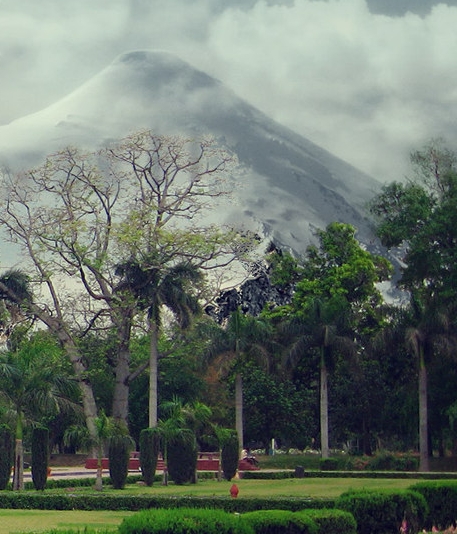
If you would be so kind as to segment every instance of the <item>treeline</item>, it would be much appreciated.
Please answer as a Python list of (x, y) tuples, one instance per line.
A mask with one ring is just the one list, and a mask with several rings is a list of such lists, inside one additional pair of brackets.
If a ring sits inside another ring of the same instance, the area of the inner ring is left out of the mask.
[[(83, 421), (94, 441), (101, 412), (108, 415), (138, 442), (142, 428), (155, 427), (166, 415), (159, 407), (170, 401), (186, 406), (202, 403), (211, 408), (211, 420), (194, 425), (200, 449), (216, 448), (212, 424), (236, 428), (241, 446), (259, 445), (269, 448), (272, 438), (285, 447), (317, 447), (325, 458), (332, 448), (343, 446), (369, 453), (376, 449), (420, 450), (421, 470), (427, 470), (431, 451), (453, 450), (456, 434), (453, 424), (457, 410), (455, 403), (455, 266), (457, 179), (454, 154), (437, 141), (412, 155), (414, 179), (386, 185), (368, 206), (386, 255), (374, 254), (360, 245), (355, 228), (338, 221), (317, 232), (317, 241), (299, 258), (272, 246), (261, 260), (255, 256), (258, 237), (232, 228), (219, 228), (203, 224), (208, 205), (228, 194), (237, 163), (210, 140), (195, 141), (141, 132), (92, 155), (69, 149), (50, 157), (44, 165), (23, 175), (4, 177), (0, 221), (6, 241), (22, 246), (23, 269), (5, 272), (1, 278), (2, 327), (6, 342), (0, 365), (3, 417), (7, 424), (12, 405), (19, 420), (40, 422), (50, 428), (54, 448), (75, 450), (83, 444), (76, 431), (64, 442), (64, 430)], [(235, 299), (228, 306), (216, 298), (232, 265), (254, 266), (273, 289), (256, 313)], [(400, 302), (386, 303), (380, 282), (387, 283), (394, 273), (386, 251), (400, 259), (399, 287), (403, 292)], [(24, 383), (11, 380), (14, 367)]]

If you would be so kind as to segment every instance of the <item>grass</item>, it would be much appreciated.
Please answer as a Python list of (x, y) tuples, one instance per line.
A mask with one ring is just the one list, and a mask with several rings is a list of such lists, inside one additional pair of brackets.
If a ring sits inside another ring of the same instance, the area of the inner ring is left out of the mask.
[(53, 529), (79, 529), (90, 528), (116, 531), (118, 526), (126, 516), (131, 515), (131, 512), (93, 511), (56, 511), (34, 510), (6, 510), (0, 510), (0, 534), (35, 533), (46, 531)]
[[(237, 483), (240, 491), (239, 496), (244, 497), (274, 496), (279, 497), (338, 497), (342, 492), (352, 489), (405, 489), (416, 482), (411, 479), (371, 479), (329, 478), (308, 478), (304, 479), (266, 480), (242, 480), (217, 482), (213, 480), (203, 480), (194, 485), (177, 486), (172, 483), (166, 487), (156, 484), (152, 488), (136, 485), (128, 486), (123, 490), (113, 490), (106, 484), (104, 493), (114, 493), (143, 494), (151, 492), (160, 495), (189, 495), (202, 496), (221, 495), (229, 497), (229, 490), (233, 482)], [(132, 512), (92, 511), (50, 511), (28, 510), (0, 510), (0, 534), (13, 534), (22, 532), (36, 533), (53, 529), (78, 529), (91, 528), (115, 530), (124, 517), (130, 516)], [(94, 493), (93, 488), (72, 488), (72, 493)], [(44, 490), (50, 493), (65, 490)]]
[[(139, 485), (129, 485), (123, 490), (114, 490), (108, 485), (104, 485), (104, 493), (119, 493), (119, 491), (130, 494), (139, 495), (149, 493), (162, 496), (172, 496), (176, 495), (189, 496), (229, 496), (230, 487), (234, 482), (239, 486), (239, 497), (292, 497), (333, 498), (350, 489), (377, 489), (381, 488), (396, 489), (403, 489), (412, 485), (416, 481), (412, 479), (386, 479), (364, 478), (290, 478), (281, 480), (266, 480), (244, 479), (218, 482), (214, 480), (200, 480), (197, 484), (181, 485), (176, 485), (172, 482), (167, 486), (163, 486), (158, 482), (149, 488)], [(76, 487), (71, 489), (71, 493), (84, 494), (94, 494), (98, 493), (91, 487)], [(68, 493), (67, 489), (45, 490), (49, 492)]]

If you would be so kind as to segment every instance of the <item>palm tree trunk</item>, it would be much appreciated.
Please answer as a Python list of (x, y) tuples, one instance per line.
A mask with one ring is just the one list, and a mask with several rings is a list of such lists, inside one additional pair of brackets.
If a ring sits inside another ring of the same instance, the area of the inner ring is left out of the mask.
[(419, 471), (424, 472), (429, 472), (429, 457), (428, 434), (428, 411), (427, 388), (427, 371), (424, 359), (424, 354), (423, 349), (421, 346), (419, 361), (419, 444), (420, 458)]
[(320, 387), (320, 422), (321, 444), (321, 458), (329, 458), (329, 448), (328, 425), (328, 372), (325, 364), (323, 354), (321, 358)]
[(23, 450), (23, 417), (22, 412), (18, 409), (17, 416), (16, 430), (15, 449), (14, 463), (13, 486), (12, 484), (13, 490), (24, 490), (24, 479)]
[(149, 427), (152, 428), (157, 426), (158, 420), (158, 328), (151, 317), (149, 326), (150, 338), (149, 376)]
[(97, 468), (96, 475), (95, 490), (100, 491), (102, 491), (103, 487), (103, 467), (102, 462), (103, 454), (103, 450), (101, 446), (98, 446), (97, 451)]
[(239, 447), (239, 452), (241, 457), (241, 452), (244, 447), (243, 422), (243, 394), (242, 377), (240, 373), (237, 373), (235, 379), (235, 424), (238, 437)]

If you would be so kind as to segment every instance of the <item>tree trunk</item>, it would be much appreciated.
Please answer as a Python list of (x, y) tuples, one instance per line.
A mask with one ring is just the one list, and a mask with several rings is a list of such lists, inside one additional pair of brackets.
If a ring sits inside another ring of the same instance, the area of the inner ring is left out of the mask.
[(97, 450), (97, 468), (96, 475), (95, 490), (100, 491), (102, 491), (103, 487), (103, 464), (102, 466), (103, 451), (102, 447), (99, 446)]
[(132, 313), (129, 309), (116, 311), (112, 312), (113, 321), (116, 327), (118, 343), (117, 356), (115, 367), (115, 382), (112, 405), (112, 414), (113, 418), (126, 426), (128, 425), (129, 402), (130, 351)]
[(242, 377), (240, 373), (237, 373), (235, 379), (235, 424), (238, 437), (239, 445), (239, 451), (240, 455), (244, 447), (243, 424), (243, 394)]
[(321, 362), (320, 383), (320, 422), (321, 444), (321, 454), (322, 458), (329, 458), (329, 448), (328, 425), (328, 374), (326, 366), (322, 356)]
[(429, 457), (428, 434), (428, 410), (427, 387), (427, 372), (424, 357), (423, 348), (421, 348), (419, 358), (419, 444), (420, 458), (419, 471), (424, 472), (429, 472)]
[(115, 367), (115, 384), (113, 393), (112, 410), (112, 414), (113, 418), (127, 426), (128, 424), (129, 396), (129, 386), (130, 364), (130, 352), (129, 347), (122, 343), (118, 350), (117, 359)]
[(24, 490), (23, 454), (23, 443), (22, 439), (16, 439), (15, 446), (14, 474), (13, 475), (13, 490)]
[(149, 367), (149, 427), (152, 428), (157, 426), (158, 420), (158, 328), (154, 321), (150, 319), (149, 331), (150, 335), (150, 344)]
[[(91, 438), (95, 440), (97, 436), (95, 421), (97, 416), (97, 408), (95, 399), (91, 384), (87, 378), (87, 371), (82, 362), (81, 354), (68, 337), (63, 335), (64, 339), (62, 343), (66, 353), (72, 364), (74, 373), (80, 388), (86, 424)], [(58, 337), (62, 342), (62, 335)]]
[(87, 376), (87, 370), (83, 362), (82, 357), (71, 336), (67, 331), (60, 320), (49, 315), (36, 306), (30, 305), (30, 312), (40, 319), (58, 339), (64, 350), (72, 365), (74, 374), (80, 388), (86, 424), (89, 433), (94, 442), (97, 438), (97, 434), (95, 422), (97, 415), (97, 408), (95, 398), (91, 384)]
[(24, 476), (23, 453), (23, 417), (22, 412), (18, 409), (17, 414), (16, 430), (15, 443), (14, 466), (13, 482), (12, 486), (13, 490), (24, 490)]

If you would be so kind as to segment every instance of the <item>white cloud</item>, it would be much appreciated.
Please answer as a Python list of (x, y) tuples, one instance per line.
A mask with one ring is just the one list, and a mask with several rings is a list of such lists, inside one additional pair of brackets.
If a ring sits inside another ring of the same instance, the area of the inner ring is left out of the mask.
[(398, 18), (371, 13), (365, 0), (296, 0), (278, 5), (270, 1), (218, 2), (214, 0), (84, 0), (63, 2), (59, 0), (3, 0), (0, 5), (3, 18), (0, 22), (0, 68), (2, 72), (0, 91), (0, 123), (41, 108), (84, 82), (119, 54), (130, 49), (157, 48), (168, 50), (222, 80), (239, 94), (274, 118), (378, 178), (395, 179), (408, 171), (408, 153), (433, 136), (443, 136), (456, 146), (457, 72), (455, 54), (457, 47), (457, 7), (438, 5), (424, 17), (409, 13)]

